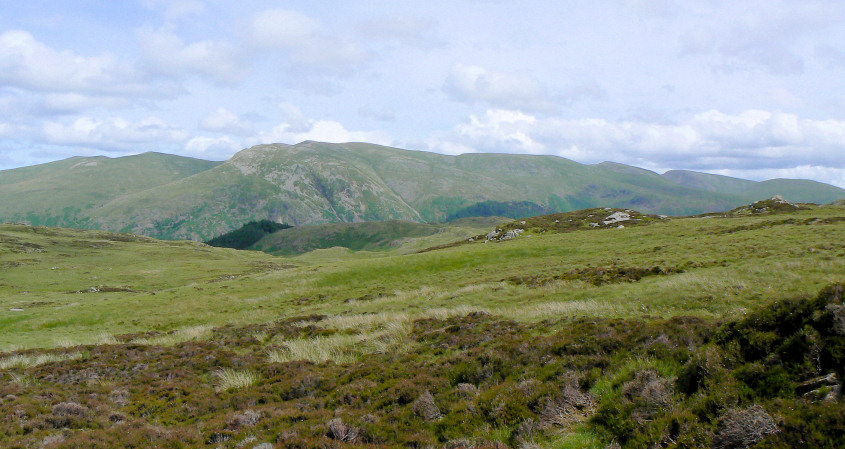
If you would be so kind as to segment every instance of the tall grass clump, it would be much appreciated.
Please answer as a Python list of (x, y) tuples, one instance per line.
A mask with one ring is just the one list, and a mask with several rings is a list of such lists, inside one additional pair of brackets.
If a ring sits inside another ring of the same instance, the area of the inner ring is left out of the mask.
[(408, 316), (403, 313), (342, 316), (332, 317), (320, 323), (325, 327), (340, 330), (358, 329), (359, 334), (336, 334), (311, 338), (280, 341), (282, 349), (271, 351), (268, 358), (271, 363), (282, 363), (299, 360), (304, 360), (320, 363), (331, 361), (338, 363), (350, 363), (367, 354), (382, 353), (399, 349), (407, 342), (407, 336), (412, 332), (412, 325)]
[(219, 392), (250, 387), (259, 381), (260, 377), (258, 374), (253, 371), (240, 371), (228, 368), (224, 368), (218, 370), (213, 373), (215, 390)]
[(83, 358), (82, 352), (73, 352), (75, 353), (57, 354), (51, 354), (29, 355), (20, 354), (7, 357), (0, 359), (0, 369), (20, 368), (24, 369), (48, 363), (52, 363), (73, 360), (77, 360)]
[(269, 362), (274, 363), (282, 363), (299, 360), (305, 360), (317, 363), (332, 361), (339, 363), (348, 363), (358, 358), (354, 347), (364, 338), (360, 335), (331, 335), (305, 339), (288, 340), (281, 343), (285, 348), (269, 352)]

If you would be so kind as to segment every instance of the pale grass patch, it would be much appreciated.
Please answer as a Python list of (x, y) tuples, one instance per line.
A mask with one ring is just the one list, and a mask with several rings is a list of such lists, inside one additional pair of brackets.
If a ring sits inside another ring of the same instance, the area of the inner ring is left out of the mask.
[(75, 340), (68, 338), (62, 338), (55, 341), (55, 347), (62, 348), (68, 348), (77, 346), (81, 343), (79, 343)]
[(353, 329), (351, 330), (365, 331), (382, 327), (395, 322), (405, 322), (409, 321), (409, 317), (407, 313), (401, 312), (380, 312), (382, 313), (370, 314), (342, 315), (335, 315), (327, 318), (317, 323), (321, 327), (343, 331)]
[(83, 358), (83, 354), (79, 351), (74, 353), (58, 354), (25, 355), (23, 354), (15, 355), (0, 359), (0, 369), (19, 368), (28, 368), (48, 363), (63, 362), (61, 361), (75, 360)]
[(721, 271), (710, 274), (706, 274), (693, 272), (682, 273), (671, 276), (666, 276), (659, 281), (658, 288), (674, 291), (679, 293), (682, 292), (692, 291), (697, 293), (720, 294), (726, 293), (737, 294), (751, 286), (744, 280), (724, 271)]
[(387, 323), (377, 332), (368, 335), (363, 348), (360, 350), (365, 353), (386, 353), (391, 350), (402, 351), (407, 342), (407, 338), (413, 330), (411, 321), (407, 319), (403, 321), (392, 321)]
[(601, 315), (614, 314), (618, 313), (618, 305), (587, 299), (589, 300), (563, 301), (557, 301), (540, 303), (526, 306), (514, 307), (508, 307), (495, 310), (494, 314), (513, 319), (521, 319), (525, 320), (558, 318), (567, 316), (582, 315), (586, 315), (590, 316)]
[(287, 340), (278, 343), (284, 348), (270, 352), (268, 356), (270, 363), (283, 363), (298, 360), (306, 360), (318, 363), (333, 361), (337, 363), (348, 363), (357, 360), (363, 355), (375, 353), (385, 353), (389, 351), (401, 351), (406, 344), (408, 335), (412, 332), (412, 323), (406, 313), (384, 313), (382, 314), (336, 316), (320, 322), (321, 326), (341, 330), (357, 329), (359, 334), (336, 334), (305, 339)]
[(330, 336), (322, 336), (306, 339), (288, 340), (282, 342), (283, 349), (269, 352), (269, 363), (282, 363), (299, 360), (306, 360), (319, 363), (331, 360), (340, 363), (351, 362), (357, 358), (354, 349), (357, 344), (363, 340), (363, 335), (334, 335)]
[(112, 335), (104, 332), (98, 335), (95, 340), (95, 344), (100, 345), (112, 345), (119, 344), (118, 340)]
[(187, 341), (192, 341), (205, 340), (211, 337), (213, 328), (209, 325), (200, 325), (191, 327), (180, 329), (170, 333), (153, 337), (136, 339), (131, 341), (132, 344), (145, 345), (170, 346)]
[(248, 370), (244, 371), (240, 371), (228, 368), (223, 368), (215, 371), (212, 375), (214, 378), (215, 390), (219, 392), (235, 389), (241, 389), (249, 387), (253, 385), (259, 381), (260, 377), (256, 372)]

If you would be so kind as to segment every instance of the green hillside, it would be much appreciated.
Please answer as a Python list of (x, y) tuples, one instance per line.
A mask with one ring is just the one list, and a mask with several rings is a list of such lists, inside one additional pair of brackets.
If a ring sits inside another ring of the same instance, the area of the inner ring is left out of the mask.
[(34, 225), (77, 227), (92, 227), (90, 219), (92, 211), (114, 199), (173, 182), (217, 166), (220, 163), (157, 153), (145, 153), (138, 155), (111, 159), (104, 157), (76, 157), (56, 162), (10, 170), (0, 171), (0, 220), (7, 222), (24, 222)]
[(597, 209), (517, 220), (526, 231), (516, 238), (415, 253), (385, 248), (379, 257), (358, 253), (342, 260), (273, 257), (260, 252), (215, 248), (196, 242), (160, 241), (138, 235), (0, 224), (0, 420), (3, 447), (79, 447), (268, 448), (289, 447), (608, 448), (838, 447), (845, 443), (845, 410), (841, 393), (845, 342), (842, 321), (845, 263), (845, 209), (839, 206), (809, 207), (764, 213), (666, 219), (632, 212), (630, 226), (589, 226), (622, 210)]
[[(150, 154), (127, 158), (68, 161), (0, 173), (0, 178), (19, 179), (28, 172), (33, 181), (6, 182), (0, 186), (3, 195), (15, 198), (0, 205), (0, 221), (56, 224), (137, 233), (161, 238), (206, 240), (256, 220), (268, 220), (292, 225), (399, 220), (438, 223), (484, 204), (534, 204), (549, 211), (568, 211), (594, 207), (632, 208), (647, 213), (684, 215), (726, 210), (780, 193), (789, 200), (827, 203), (845, 195), (844, 189), (809, 181), (776, 180), (759, 183), (735, 180), (746, 188), (734, 188), (724, 178), (686, 172), (689, 176), (660, 175), (646, 170), (613, 163), (586, 165), (554, 156), (491, 154), (468, 154), (452, 156), (359, 143), (333, 144), (307, 141), (296, 145), (260, 145), (242, 151), (221, 164)], [(177, 161), (193, 169), (174, 167)]]
[(826, 204), (842, 197), (843, 189), (830, 185), (808, 180), (782, 179), (776, 179), (758, 182), (724, 176), (681, 170), (672, 170), (661, 175), (683, 186), (724, 194), (737, 194), (749, 200), (768, 198), (776, 194), (781, 196), (792, 202), (804, 202), (820, 204)]

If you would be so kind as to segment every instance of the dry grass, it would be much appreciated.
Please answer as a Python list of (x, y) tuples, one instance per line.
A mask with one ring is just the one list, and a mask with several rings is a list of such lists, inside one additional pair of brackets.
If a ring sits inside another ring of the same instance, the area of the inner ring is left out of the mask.
[(307, 339), (289, 340), (282, 342), (283, 349), (269, 352), (269, 363), (282, 363), (299, 360), (306, 360), (318, 363), (333, 361), (337, 363), (347, 363), (357, 359), (354, 348), (364, 338), (359, 335), (334, 335), (326, 337), (318, 337)]
[(24, 369), (48, 363), (52, 363), (73, 360), (77, 360), (83, 358), (82, 352), (73, 352), (75, 353), (57, 354), (23, 355), (25, 354), (15, 355), (0, 359), (0, 369), (19, 368)]
[(412, 324), (407, 314), (401, 313), (375, 314), (334, 316), (320, 322), (320, 326), (340, 331), (356, 330), (357, 334), (342, 333), (305, 339), (285, 340), (278, 342), (282, 349), (270, 351), (268, 358), (271, 363), (283, 363), (298, 360), (306, 360), (318, 363), (330, 361), (337, 363), (349, 363), (366, 354), (383, 353), (393, 350), (402, 350), (412, 329)]
[(239, 371), (232, 369), (226, 368), (224, 369), (219, 369), (213, 373), (215, 389), (217, 392), (235, 389), (241, 389), (249, 387), (253, 385), (259, 381), (260, 377), (258, 374), (252, 371)]

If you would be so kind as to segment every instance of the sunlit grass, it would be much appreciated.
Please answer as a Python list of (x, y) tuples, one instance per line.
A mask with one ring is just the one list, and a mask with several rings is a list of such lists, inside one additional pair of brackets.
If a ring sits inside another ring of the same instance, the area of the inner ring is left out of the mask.
[(227, 368), (216, 370), (213, 374), (215, 390), (219, 392), (231, 390), (243, 389), (252, 386), (260, 380), (260, 376), (253, 371), (240, 371)]
[(10, 356), (0, 359), (0, 369), (19, 368), (25, 369), (49, 363), (53, 363), (74, 360), (78, 360), (83, 358), (84, 354), (80, 352), (73, 353), (26, 355), (22, 354)]
[[(644, 227), (540, 235), (498, 244), (473, 244), (418, 254), (386, 252), (377, 257), (313, 258), (299, 268), (273, 269), (259, 268), (269, 263), (286, 266), (291, 260), (250, 252), (224, 250), (181, 242), (103, 242), (100, 233), (58, 230), (47, 236), (19, 226), (0, 225), (2, 235), (49, 249), (41, 252), (0, 252), (0, 264), (8, 264), (0, 290), (0, 307), (17, 311), (0, 316), (0, 348), (6, 350), (116, 343), (115, 335), (160, 331), (155, 337), (137, 336), (133, 343), (166, 345), (209, 338), (214, 326), (266, 323), (289, 317), (323, 315), (330, 317), (321, 327), (343, 333), (359, 334), (374, 331), (392, 320), (439, 319), (479, 312), (521, 321), (536, 321), (568, 316), (592, 316), (628, 318), (688, 315), (704, 317), (728, 316), (766, 302), (814, 292), (823, 286), (842, 279), (845, 266), (845, 222), (813, 225), (775, 225), (753, 228), (756, 224), (842, 216), (842, 208), (822, 208), (793, 214), (732, 219), (674, 219)], [(655, 266), (681, 268), (686, 272), (645, 278), (639, 281), (596, 285), (584, 279), (554, 280), (554, 276), (586, 267), (650, 267)], [(513, 276), (546, 279), (538, 285), (523, 285), (507, 281)], [(89, 292), (95, 286), (130, 286), (132, 291)], [(753, 227), (729, 234), (725, 230)]]

